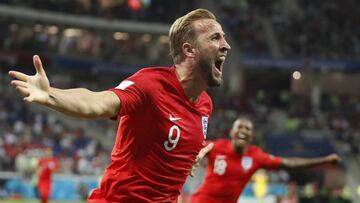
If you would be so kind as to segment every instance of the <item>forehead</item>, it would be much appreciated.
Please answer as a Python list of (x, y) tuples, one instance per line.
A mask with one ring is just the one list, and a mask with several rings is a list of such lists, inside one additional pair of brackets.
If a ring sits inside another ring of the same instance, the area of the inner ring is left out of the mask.
[(245, 126), (251, 128), (252, 128), (252, 122), (248, 120), (244, 119), (239, 119), (235, 121), (234, 126), (234, 127)]
[(212, 19), (201, 19), (203, 20), (199, 20), (195, 21), (193, 25), (196, 33), (199, 35), (211, 35), (215, 33), (219, 33), (223, 35), (224, 33), (221, 26), (216, 20)]

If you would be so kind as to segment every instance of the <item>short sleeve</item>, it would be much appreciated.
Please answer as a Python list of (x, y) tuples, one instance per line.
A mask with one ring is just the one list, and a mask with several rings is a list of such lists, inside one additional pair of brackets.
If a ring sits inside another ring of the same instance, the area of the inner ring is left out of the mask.
[(146, 84), (148, 79), (146, 76), (147, 74), (140, 71), (125, 80), (124, 80), (116, 87), (108, 90), (114, 92), (118, 97), (120, 101), (120, 108), (118, 113), (116, 117), (117, 119), (124, 115), (129, 115), (136, 112), (137, 111), (144, 107), (144, 106), (147, 102), (147, 89), (148, 89), (145, 84)]
[(281, 163), (281, 157), (274, 156), (270, 154), (265, 153), (265, 152), (260, 149), (258, 149), (257, 155), (259, 159), (260, 165), (261, 168), (268, 169), (278, 169), (280, 167)]

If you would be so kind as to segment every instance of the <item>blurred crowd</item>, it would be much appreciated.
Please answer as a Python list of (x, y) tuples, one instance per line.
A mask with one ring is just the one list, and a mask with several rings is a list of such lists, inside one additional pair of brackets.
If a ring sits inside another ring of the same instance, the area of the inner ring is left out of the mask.
[[(278, 0), (274, 1), (265, 1), (257, 0), (255, 1), (243, 0), (237, 1), (224, 1), (220, 7), (225, 22), (244, 53), (260, 55), (268, 55), (273, 52), (274, 46), (279, 45), (280, 56), (287, 57), (308, 57), (324, 59), (360, 59), (360, 18), (357, 12), (360, 7), (359, 1), (353, 0), (338, 1), (336, 0), (325, 1), (317, 0), (282, 1)], [(273, 37), (270, 33), (275, 33)]]
[(38, 23), (31, 21), (14, 21), (8, 18), (0, 16), (0, 22), (2, 26), (0, 28), (0, 47), (5, 50), (9, 51), (14, 50), (19, 50), (37, 53), (45, 53), (49, 55), (54, 55), (81, 58), (87, 58), (91, 57), (94, 60), (120, 62), (126, 64), (147, 64), (151, 65), (158, 64), (164, 64), (170, 61), (168, 54), (168, 39), (167, 35), (158, 35), (139, 33), (134, 33), (100, 30), (94, 30), (83, 28), (75, 28), (50, 24)]
[[(356, 11), (360, 6), (358, 1), (348, 0), (341, 2), (335, 0), (327, 1), (293, 1), (289, 3), (279, 0), (271, 2), (263, 1), (250, 1), (246, 0), (232, 1), (221, 1), (219, 8), (219, 18), (230, 32), (244, 55), (272, 56), (288, 58), (301, 57), (307, 57), (330, 60), (341, 59), (356, 60), (360, 59), (360, 20)], [(24, 50), (39, 51), (56, 54), (83, 57), (91, 57), (103, 60), (115, 60), (129, 63), (156, 64), (165, 64), (170, 61), (168, 54), (168, 39), (166, 35), (157, 35), (145, 33), (128, 33), (128, 32), (97, 30), (85, 28), (76, 28), (69, 26), (58, 26), (26, 20), (15, 23), (12, 19), (1, 17), (0, 21), (2, 24), (1, 29), (2, 47), (10, 49), (19, 48)], [(162, 22), (169, 23), (187, 9), (193, 8), (197, 5), (191, 1), (164, 1), (160, 0), (138, 1), (143, 7), (137, 11), (133, 11), (128, 5), (128, 1), (105, 0), (61, 1), (48, 1), (40, 3), (35, 0), (25, 2), (13, 0), (8, 0), (3, 3), (19, 6), (44, 9), (77, 14), (103, 17), (104, 12), (95, 10), (105, 10), (113, 14), (108, 15), (129, 20)], [(126, 15), (131, 11), (139, 15)], [(177, 12), (163, 12), (172, 10)], [(133, 16), (142, 16), (134, 19)], [(124, 15), (122, 17), (115, 14)]]
[(77, 15), (94, 16), (109, 20), (121, 19), (141, 21), (152, 22), (171, 22), (179, 16), (192, 9), (196, 7), (196, 1), (188, 0), (176, 0), (172, 1), (164, 0), (50, 0), (46, 1), (40, 0), (31, 0), (26, 2), (19, 0), (4, 0), (0, 2), (9, 5), (41, 10), (64, 13)]
[(20, 97), (9, 86), (10, 79), (5, 72), (1, 72), (0, 75), (0, 107), (0, 171), (14, 171), (25, 172), (31, 169), (31, 159), (36, 158), (39, 154), (39, 150), (49, 147), (52, 149), (59, 162), (59, 173), (68, 174), (102, 174), (104, 168), (109, 162), (109, 148), (105, 148), (102, 144), (89, 136), (87, 129), (80, 127), (70, 127), (65, 121), (60, 119), (55, 115), (43, 109), (37, 108), (34, 106), (30, 106), (22, 101)]

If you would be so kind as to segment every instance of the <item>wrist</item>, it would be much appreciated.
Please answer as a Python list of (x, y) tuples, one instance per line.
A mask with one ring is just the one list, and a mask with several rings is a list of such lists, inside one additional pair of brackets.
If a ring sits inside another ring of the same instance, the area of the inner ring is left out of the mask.
[(51, 87), (50, 86), (47, 97), (44, 102), (45, 105), (50, 107), (55, 105), (55, 89)]

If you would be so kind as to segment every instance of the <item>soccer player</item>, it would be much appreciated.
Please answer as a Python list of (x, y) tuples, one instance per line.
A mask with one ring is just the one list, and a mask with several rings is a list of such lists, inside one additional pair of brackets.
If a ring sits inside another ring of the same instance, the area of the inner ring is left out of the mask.
[(224, 60), (230, 47), (225, 38), (225, 34), (213, 14), (206, 9), (197, 9), (186, 14), (175, 21), (169, 30), (170, 46), (170, 53), (173, 59), (174, 65), (170, 67), (155, 67), (143, 69), (121, 82), (117, 87), (105, 91), (95, 92), (85, 89), (69, 89), (65, 90), (51, 87), (38, 55), (33, 58), (36, 74), (31, 76), (15, 71), (9, 71), (10, 75), (16, 79), (11, 82), (24, 97), (26, 102), (34, 102), (51, 108), (71, 116), (83, 118), (116, 118), (120, 120), (117, 136), (111, 156), (111, 164), (107, 167), (99, 188), (93, 191), (89, 198), (88, 202), (100, 203), (115, 202), (177, 202), (178, 196), (199, 152), (203, 148), (206, 135), (208, 120), (212, 110), (212, 102), (205, 90), (210, 86), (218, 86), (222, 84), (222, 73)]
[(238, 118), (233, 124), (230, 134), (231, 140), (220, 139), (214, 142), (212, 150), (207, 153), (208, 163), (206, 172), (204, 182), (194, 194), (191, 199), (191, 203), (236, 203), (242, 191), (254, 173), (260, 168), (269, 169), (277, 169), (281, 168), (286, 169), (304, 169), (328, 163), (336, 163), (340, 161), (339, 155), (333, 154), (317, 158), (290, 158), (276, 157), (266, 153), (256, 146), (252, 145), (251, 144), (253, 137), (253, 124), (248, 118)]
[(58, 168), (57, 160), (52, 156), (52, 149), (48, 148), (47, 148), (45, 149), (44, 150), (44, 156), (39, 159), (38, 164), (38, 169), (37, 174), (38, 172), (37, 186), (37, 190), (40, 198), (40, 202), (43, 203), (47, 203), (51, 194), (52, 173)]

